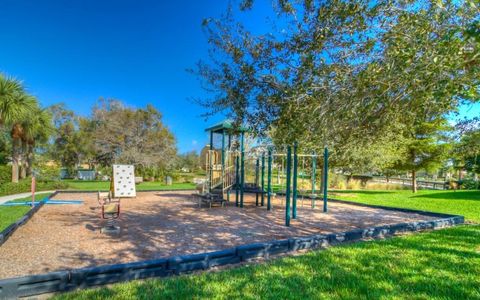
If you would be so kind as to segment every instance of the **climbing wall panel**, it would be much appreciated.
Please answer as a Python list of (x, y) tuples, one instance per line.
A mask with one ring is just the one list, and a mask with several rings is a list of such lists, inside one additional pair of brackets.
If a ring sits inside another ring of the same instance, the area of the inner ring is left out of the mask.
[(134, 170), (134, 165), (113, 165), (114, 192), (114, 197), (118, 198), (127, 197), (136, 197), (135, 177)]

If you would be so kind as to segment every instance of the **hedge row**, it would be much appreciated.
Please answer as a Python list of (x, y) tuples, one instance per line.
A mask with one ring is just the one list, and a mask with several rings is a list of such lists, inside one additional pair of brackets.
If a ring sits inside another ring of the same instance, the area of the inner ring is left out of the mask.
[[(15, 194), (29, 192), (31, 191), (31, 179), (29, 178), (27, 179), (21, 180), (17, 183), (11, 183), (11, 182), (0, 184), (0, 196)], [(68, 183), (63, 182), (59, 181), (38, 181), (36, 184), (36, 190), (38, 191), (53, 190), (64, 189), (68, 188)]]

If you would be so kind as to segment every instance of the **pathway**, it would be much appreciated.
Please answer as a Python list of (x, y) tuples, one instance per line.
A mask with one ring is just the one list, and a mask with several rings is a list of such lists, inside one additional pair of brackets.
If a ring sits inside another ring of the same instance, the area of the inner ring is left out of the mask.
[[(2, 204), (9, 201), (17, 199), (20, 199), (31, 196), (31, 193), (29, 192), (27, 193), (22, 193), (4, 196), (1, 196), (0, 199), (0, 204)], [(47, 191), (35, 192), (37, 193), (35, 194), (39, 196), (42, 194), (51, 193), (56, 192), (53, 190), (51, 191)], [(36, 196), (36, 201), (37, 200), (41, 200), (44, 198), (38, 197)]]

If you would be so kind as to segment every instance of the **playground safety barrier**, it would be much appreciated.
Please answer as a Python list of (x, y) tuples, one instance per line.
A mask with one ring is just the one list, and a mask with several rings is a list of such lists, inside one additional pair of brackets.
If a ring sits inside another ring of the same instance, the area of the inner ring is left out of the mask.
[(423, 230), (449, 227), (464, 223), (464, 216), (436, 213), (414, 210), (361, 204), (333, 199), (329, 201), (343, 202), (353, 205), (380, 208), (395, 211), (418, 213), (428, 216), (438, 217), (438, 219), (427, 221), (402, 223), (358, 229), (345, 232), (328, 234), (319, 234), (303, 237), (299, 237), (260, 243), (249, 244), (219, 251), (197, 254), (177, 256), (161, 259), (129, 263), (86, 268), (0, 280), (0, 299), (14, 299), (20, 297), (32, 296), (47, 293), (62, 292), (137, 279), (142, 279), (154, 277), (163, 277), (210, 269), (210, 268), (259, 259), (267, 259), (273, 256), (304, 250), (324, 248), (333, 245), (361, 240), (367, 238), (381, 238), (405, 232), (411, 232)]

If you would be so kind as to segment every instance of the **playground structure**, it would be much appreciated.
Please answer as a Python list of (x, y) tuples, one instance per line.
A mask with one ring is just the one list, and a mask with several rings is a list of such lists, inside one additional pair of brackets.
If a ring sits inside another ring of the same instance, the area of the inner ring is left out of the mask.
[[(290, 219), (297, 219), (297, 204), (298, 198), (310, 200), (312, 209), (316, 207), (316, 201), (321, 194), (323, 201), (323, 212), (328, 212), (328, 185), (323, 183), (328, 182), (328, 148), (324, 149), (322, 164), (323, 168), (320, 182), (317, 185), (317, 164), (322, 157), (314, 152), (307, 154), (298, 153), (298, 147), (297, 143), (285, 146), (281, 151), (278, 147), (268, 146), (260, 146), (254, 147), (249, 151), (245, 151), (245, 136), (247, 129), (243, 127), (235, 128), (232, 122), (225, 121), (206, 129), (210, 137), (209, 149), (205, 154), (205, 167), (207, 178), (201, 193), (201, 201), (207, 202), (211, 207), (213, 203), (218, 203), (224, 206), (225, 202), (230, 202), (231, 192), (235, 192), (235, 206), (244, 208), (244, 193), (255, 193), (255, 206), (265, 206), (268, 211), (272, 210), (272, 198), (279, 196), (285, 196), (285, 225), (290, 227)], [(220, 143), (216, 142), (220, 136)], [(276, 182), (272, 180), (276, 175)]]

